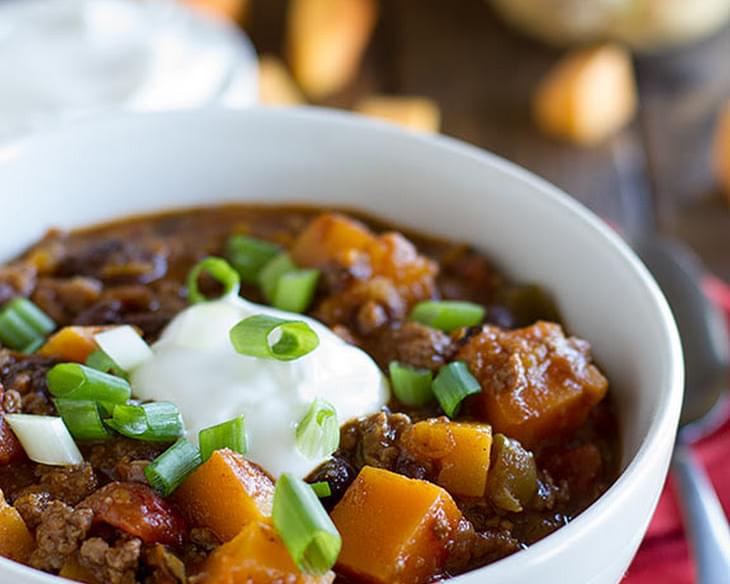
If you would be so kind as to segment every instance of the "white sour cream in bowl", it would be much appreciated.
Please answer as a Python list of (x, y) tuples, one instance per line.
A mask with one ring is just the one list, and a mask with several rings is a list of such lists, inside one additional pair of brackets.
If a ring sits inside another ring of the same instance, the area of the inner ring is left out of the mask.
[[(244, 414), (248, 443), (247, 458), (259, 464), (275, 477), (286, 471), (303, 478), (329, 457), (307, 458), (296, 447), (295, 435), (298, 424), (316, 398), (327, 400), (335, 407), (339, 423), (374, 412), (387, 403), (389, 394), (387, 382), (377, 365), (365, 352), (345, 342), (328, 328), (312, 318), (263, 306), (230, 295), (219, 300), (191, 306), (178, 315), (167, 327), (152, 348), (154, 354), (132, 373), (131, 380), (135, 395), (144, 400), (169, 401), (177, 405), (185, 423), (189, 439), (196, 442), (200, 430)], [(238, 354), (229, 340), (229, 332), (241, 319), (260, 314), (306, 322), (319, 336), (319, 346), (309, 354), (291, 362), (256, 358)]]

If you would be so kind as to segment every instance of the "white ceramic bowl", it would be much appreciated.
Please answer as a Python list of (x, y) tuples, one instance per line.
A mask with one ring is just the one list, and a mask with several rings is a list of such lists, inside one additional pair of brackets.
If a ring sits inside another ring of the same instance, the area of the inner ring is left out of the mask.
[[(385, 125), (326, 110), (253, 110), (237, 113), (221, 111), (119, 117), (91, 123), (0, 149), (0, 194), (4, 220), (0, 235), (0, 260), (13, 257), (51, 226), (74, 227), (136, 213), (234, 201), (303, 202), (362, 209), (402, 225), (475, 244), (516, 279), (542, 283), (555, 294), (571, 332), (591, 340), (595, 355), (612, 382), (611, 390), (619, 405), (623, 450), (623, 472), (615, 484), (594, 504), (570, 524), (523, 552), (453, 580), (454, 584), (512, 583), (613, 584), (620, 580), (644, 535), (665, 478), (681, 404), (683, 371), (680, 343), (669, 309), (653, 280), (628, 247), (596, 217), (546, 182), (500, 158), (449, 139), (411, 135)], [(0, 563), (0, 582), (52, 583), (57, 579), (3, 559)]]

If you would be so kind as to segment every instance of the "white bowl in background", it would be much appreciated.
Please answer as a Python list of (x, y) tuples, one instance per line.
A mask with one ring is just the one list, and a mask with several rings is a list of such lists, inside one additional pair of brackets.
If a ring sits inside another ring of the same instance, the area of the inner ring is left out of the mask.
[[(407, 227), (471, 243), (492, 258), (514, 279), (544, 284), (556, 297), (570, 332), (590, 340), (596, 358), (611, 381), (620, 416), (623, 461), (621, 477), (597, 502), (566, 526), (526, 550), (453, 580), (454, 584), (516, 584), (537, 580), (550, 584), (616, 584), (626, 570), (646, 530), (663, 485), (674, 440), (682, 398), (683, 368), (679, 338), (669, 309), (655, 282), (624, 242), (591, 213), (543, 180), (491, 154), (446, 138), (418, 136), (348, 114), (306, 108), (293, 110), (254, 109), (240, 112), (216, 111), (122, 116), (86, 123), (0, 148), (0, 182), (4, 221), (0, 236), (0, 260), (15, 256), (52, 226), (71, 228), (138, 213), (228, 202), (296, 202), (361, 209)], [(0, 581), (53, 584), (56, 578), (0, 558)]]

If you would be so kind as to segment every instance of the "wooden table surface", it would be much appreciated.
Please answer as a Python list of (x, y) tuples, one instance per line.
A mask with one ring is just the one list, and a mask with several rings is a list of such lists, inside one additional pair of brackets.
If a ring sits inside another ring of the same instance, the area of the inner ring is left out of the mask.
[[(528, 102), (539, 78), (562, 53), (518, 34), (500, 22), (484, 0), (382, 0), (380, 21), (358, 80), (341, 95), (331, 99), (328, 105), (347, 106), (358, 96), (368, 92), (428, 96), (438, 101), (443, 113), (443, 132), (495, 152), (550, 180), (628, 234), (653, 230), (685, 240), (717, 275), (730, 282), (730, 207), (714, 184), (709, 168), (709, 150), (712, 129), (720, 104), (730, 97), (730, 27), (700, 43), (664, 54), (636, 56), (636, 69), (640, 93), (640, 111), (635, 122), (616, 137), (598, 147), (578, 148), (542, 136), (531, 122)], [(286, 0), (266, 0), (254, 3), (248, 29), (259, 52), (282, 53)]]

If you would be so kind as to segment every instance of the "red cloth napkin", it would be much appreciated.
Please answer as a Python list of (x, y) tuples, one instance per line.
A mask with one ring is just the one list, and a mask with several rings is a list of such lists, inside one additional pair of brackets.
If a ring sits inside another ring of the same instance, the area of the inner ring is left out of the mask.
[[(695, 580), (693, 562), (689, 552), (676, 499), (676, 493), (670, 476), (666, 483), (656, 511), (644, 540), (622, 584), (692, 584)], [(730, 440), (730, 417), (714, 433), (698, 442), (694, 447), (694, 451), (700, 463), (704, 466), (717, 492), (726, 516), (730, 516)], [(730, 286), (714, 278), (709, 278), (703, 286), (708, 296), (724, 310), (730, 331)]]

